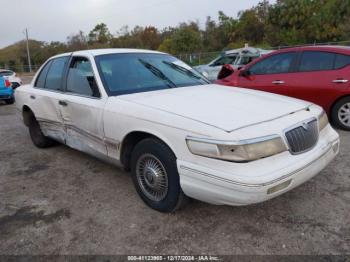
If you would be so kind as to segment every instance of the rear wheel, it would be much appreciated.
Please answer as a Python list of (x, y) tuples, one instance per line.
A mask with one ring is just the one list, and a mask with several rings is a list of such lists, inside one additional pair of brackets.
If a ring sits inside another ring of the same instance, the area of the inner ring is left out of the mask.
[(333, 106), (332, 113), (332, 120), (336, 126), (337, 126), (342, 129), (350, 131), (350, 97), (345, 97), (341, 99)]
[(174, 154), (167, 145), (157, 139), (149, 138), (138, 143), (133, 151), (131, 159), (131, 169), (133, 182), (138, 193), (144, 202), (153, 209), (163, 212), (172, 212), (182, 207), (187, 202), (187, 198), (182, 191), (176, 164), (176, 158)]
[(56, 144), (56, 142), (50, 138), (44, 135), (41, 130), (40, 126), (38, 122), (35, 118), (34, 116), (33, 116), (29, 124), (29, 131), (31, 139), (34, 145), (39, 148), (47, 148), (52, 146)]

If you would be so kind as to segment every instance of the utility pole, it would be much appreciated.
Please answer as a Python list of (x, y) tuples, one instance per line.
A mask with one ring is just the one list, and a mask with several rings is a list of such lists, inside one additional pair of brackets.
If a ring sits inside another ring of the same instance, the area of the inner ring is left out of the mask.
[(26, 41), (27, 55), (29, 68), (29, 72), (32, 72), (32, 68), (31, 64), (30, 53), (29, 46), (28, 31), (26, 27), (25, 31), (26, 37)]

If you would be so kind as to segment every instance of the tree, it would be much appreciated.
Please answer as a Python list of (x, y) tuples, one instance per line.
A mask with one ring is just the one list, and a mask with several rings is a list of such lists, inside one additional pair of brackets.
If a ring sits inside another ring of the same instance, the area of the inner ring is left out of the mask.
[(219, 27), (216, 22), (217, 21), (212, 20), (210, 16), (208, 16), (206, 22), (205, 30), (202, 32), (203, 40), (203, 49), (206, 51), (216, 51), (222, 49), (222, 46), (226, 44), (221, 41), (222, 39), (220, 35), (220, 32)]
[(189, 24), (184, 23), (179, 26), (179, 27), (174, 33), (171, 39), (171, 48), (172, 50), (175, 54), (186, 53), (196, 52), (201, 50), (202, 44), (201, 36), (198, 24), (197, 24), (193, 22)]
[(158, 49), (159, 51), (168, 53), (176, 53), (174, 52), (173, 52), (172, 47), (173, 47), (173, 43), (171, 38), (166, 38), (161, 44)]
[(112, 39), (112, 35), (110, 33), (108, 28), (106, 24), (102, 23), (100, 23), (95, 26), (93, 30), (91, 30), (88, 37), (89, 37), (89, 41), (90, 43), (94, 43), (96, 42), (100, 44), (106, 44)]
[(83, 31), (79, 31), (77, 34), (73, 34), (67, 37), (67, 43), (68, 47), (71, 51), (78, 50), (87, 49), (88, 47), (88, 43), (87, 38), (84, 33)]
[(148, 26), (141, 31), (140, 38), (142, 42), (143, 46), (143, 48), (155, 50), (158, 49), (159, 46), (161, 42), (160, 33), (159, 35), (158, 29), (152, 26)]
[(255, 10), (251, 9), (252, 10), (247, 10), (240, 13), (239, 16), (239, 22), (236, 30), (234, 39), (240, 41), (246, 41), (255, 45), (262, 42), (264, 38), (264, 22), (260, 21)]
[(226, 15), (221, 11), (220, 10), (218, 16), (219, 24), (219, 28), (218, 26), (219, 34), (219, 40), (222, 44), (223, 47), (227, 46), (228, 44), (234, 40), (235, 33), (238, 23), (239, 22), (235, 19)]

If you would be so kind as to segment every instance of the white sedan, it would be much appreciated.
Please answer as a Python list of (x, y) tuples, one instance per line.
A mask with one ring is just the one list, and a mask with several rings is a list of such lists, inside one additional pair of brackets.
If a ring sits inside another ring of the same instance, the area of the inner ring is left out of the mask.
[(11, 84), (13, 89), (15, 89), (21, 85), (22, 85), (22, 81), (20, 77), (18, 77), (16, 73), (10, 70), (4, 69), (0, 69), (0, 76), (4, 77), (9, 80)]
[(130, 170), (137, 192), (147, 205), (162, 212), (171, 212), (182, 206), (189, 197), (214, 204), (245, 205), (261, 202), (285, 193), (312, 178), (328, 165), (339, 151), (339, 136), (328, 123), (327, 116), (319, 106), (303, 101), (258, 91), (209, 84), (206, 79), (186, 64), (167, 54), (151, 51), (123, 49), (103, 49), (73, 52), (52, 57), (41, 67), (30, 85), (18, 88), (16, 94), (16, 104), (30, 133), (33, 143), (41, 149), (59, 142)]

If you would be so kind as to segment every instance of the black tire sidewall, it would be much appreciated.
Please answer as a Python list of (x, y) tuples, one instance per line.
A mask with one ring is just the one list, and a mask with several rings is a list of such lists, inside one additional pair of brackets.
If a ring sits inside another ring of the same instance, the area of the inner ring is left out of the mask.
[[(135, 148), (132, 153), (131, 162), (131, 170), (133, 182), (138, 193), (142, 199), (147, 205), (156, 210), (163, 212), (172, 212), (178, 207), (179, 201), (182, 197), (181, 195), (182, 193), (178, 171), (177, 172), (176, 158), (174, 154), (169, 147), (159, 140), (151, 138), (152, 139), (146, 139), (137, 144)], [(166, 198), (158, 202), (150, 199), (143, 193), (138, 181), (136, 173), (136, 164), (138, 160), (142, 155), (147, 153), (154, 155), (163, 165), (167, 173), (168, 177), (168, 192)]]
[(30, 136), (34, 145), (40, 148), (46, 148), (52, 146), (54, 143), (54, 141), (44, 135), (41, 130), (40, 126), (38, 122), (35, 118), (32, 118), (32, 119), (29, 124), (29, 130)]
[(339, 109), (345, 104), (348, 103), (350, 103), (350, 97), (346, 97), (341, 99), (333, 106), (332, 110), (331, 115), (332, 122), (338, 127), (344, 130), (350, 131), (350, 127), (346, 126), (347, 125), (342, 124), (338, 116)]

